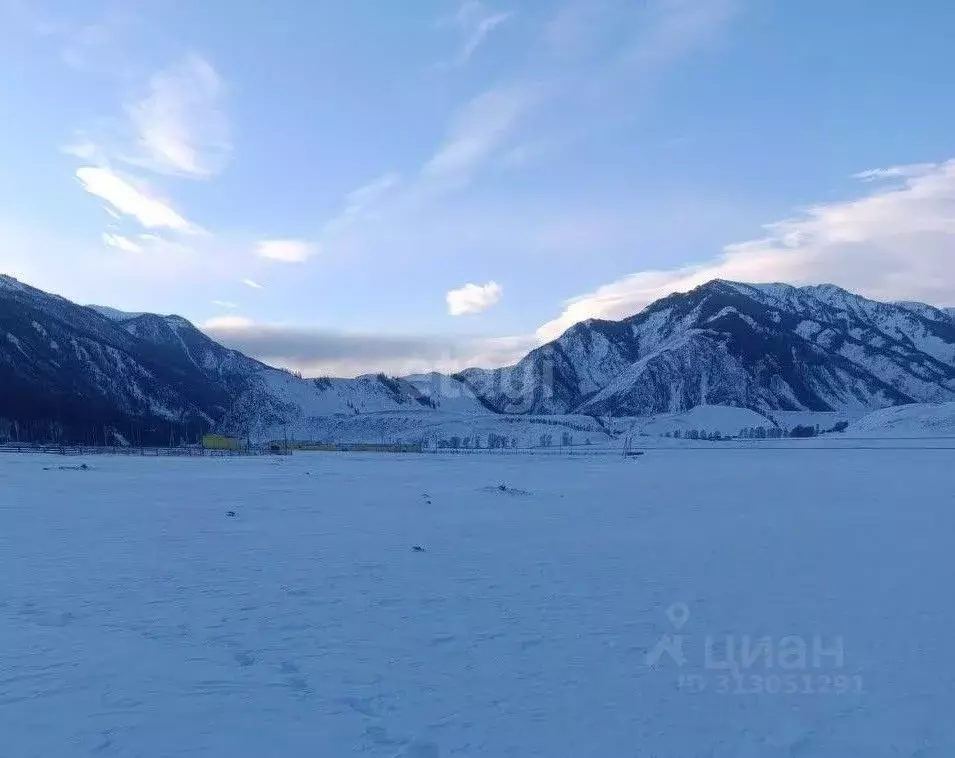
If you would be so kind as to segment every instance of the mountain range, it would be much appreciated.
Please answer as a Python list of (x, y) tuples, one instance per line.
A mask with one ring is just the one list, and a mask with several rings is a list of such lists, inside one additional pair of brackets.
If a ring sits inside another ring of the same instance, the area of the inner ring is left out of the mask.
[(390, 411), (641, 416), (682, 410), (703, 404), (740, 406), (757, 410), (832, 410), (955, 401), (955, 311), (912, 302), (886, 303), (870, 300), (831, 285), (796, 287), (783, 284), (754, 285), (715, 280), (686, 293), (675, 293), (620, 321), (590, 320), (575, 324), (556, 340), (533, 351), (512, 367), (466, 370), (451, 377), (437, 374), (398, 378), (378, 374), (349, 379), (309, 379), (264, 364), (216, 342), (183, 318), (79, 305), (0, 275), (0, 439), (65, 439), (88, 442), (127, 441), (160, 444), (195, 440), (209, 429), (249, 438), (264, 438), (310, 418)]
[(127, 313), (99, 306), (82, 306), (29, 286), (7, 276), (0, 276), (0, 439), (64, 439), (88, 442), (130, 441), (158, 444), (195, 440), (210, 429), (241, 436), (261, 436), (267, 428), (281, 427), (306, 415), (353, 414), (410, 407), (431, 408), (431, 401), (408, 383), (381, 375), (349, 379), (305, 379), (272, 367), (218, 344), (182, 317)]
[(739, 406), (758, 410), (834, 410), (852, 407), (873, 408), (917, 402), (939, 403), (955, 399), (955, 318), (951, 310), (942, 310), (920, 303), (886, 303), (869, 300), (832, 285), (797, 287), (781, 284), (756, 285), (714, 280), (687, 293), (675, 293), (620, 321), (588, 320), (574, 325), (556, 340), (533, 351), (514, 366), (495, 370), (469, 369), (458, 375), (489, 407), (498, 412), (646, 415), (682, 410), (703, 404)]

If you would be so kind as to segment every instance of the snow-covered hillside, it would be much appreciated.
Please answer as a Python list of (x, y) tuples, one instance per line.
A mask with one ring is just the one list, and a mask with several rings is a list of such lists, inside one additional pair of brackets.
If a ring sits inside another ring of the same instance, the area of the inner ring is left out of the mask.
[(272, 427), (264, 431), (261, 437), (268, 440), (284, 439), (283, 434), (292, 439), (337, 443), (404, 443), (421, 444), (431, 448), (487, 448), (492, 447), (527, 448), (593, 445), (607, 445), (612, 439), (598, 421), (588, 416), (519, 416), (485, 413), (453, 413), (441, 411), (389, 412), (315, 416), (285, 427)]
[(157, 348), (122, 328), (120, 324), (94, 311), (5, 277), (0, 277), (0, 376), (0, 416), (19, 438), (102, 440), (107, 428), (119, 429), (132, 439), (151, 439), (168, 443), (174, 432), (197, 434), (225, 412), (231, 402), (229, 386), (211, 380), (180, 352)]
[(918, 404), (882, 409), (869, 414), (851, 424), (849, 431), (852, 435), (930, 437), (934, 436), (955, 437), (955, 402), (935, 405)]
[(770, 429), (776, 426), (773, 420), (750, 409), (722, 406), (698, 406), (687, 411), (674, 414), (662, 414), (644, 419), (637, 420), (630, 431), (631, 435), (639, 435), (660, 436), (677, 434), (685, 438), (690, 431), (704, 432), (711, 434), (718, 433), (722, 436), (738, 436), (742, 430), (758, 428)]
[(248, 403), (238, 415), (239, 423), (245, 418), (254, 418), (253, 427), (258, 429), (274, 423), (269, 415), (262, 412), (263, 403), (280, 402), (284, 409), (278, 423), (300, 430), (310, 419), (318, 417), (345, 417), (399, 410), (413, 415), (434, 410), (430, 401), (407, 382), (382, 375), (361, 376), (354, 379), (329, 378), (305, 379), (277, 369), (265, 368), (252, 375), (252, 388), (242, 399)]
[(402, 378), (413, 386), (424, 396), (432, 400), (435, 409), (452, 413), (471, 413), (486, 414), (489, 410), (469, 386), (458, 378), (435, 372), (407, 376)]

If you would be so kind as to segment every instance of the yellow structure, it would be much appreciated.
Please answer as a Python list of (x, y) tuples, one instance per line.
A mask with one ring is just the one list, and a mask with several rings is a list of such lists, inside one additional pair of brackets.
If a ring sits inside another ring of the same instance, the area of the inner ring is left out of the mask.
[(215, 450), (238, 450), (240, 447), (238, 440), (221, 435), (211, 434), (203, 435), (202, 442), (202, 447), (206, 449)]

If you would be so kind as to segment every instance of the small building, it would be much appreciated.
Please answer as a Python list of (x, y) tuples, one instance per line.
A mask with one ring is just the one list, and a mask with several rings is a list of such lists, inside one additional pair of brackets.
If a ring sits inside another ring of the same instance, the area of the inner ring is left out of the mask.
[(233, 438), (222, 435), (212, 434), (207, 434), (202, 437), (202, 448), (210, 450), (240, 450), (240, 445), (239, 441)]

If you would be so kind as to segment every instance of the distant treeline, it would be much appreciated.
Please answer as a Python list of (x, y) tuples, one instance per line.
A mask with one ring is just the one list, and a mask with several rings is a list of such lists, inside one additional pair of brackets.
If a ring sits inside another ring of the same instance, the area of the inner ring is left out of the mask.
[(135, 416), (118, 412), (100, 401), (77, 396), (47, 395), (38, 400), (37, 394), (14, 393), (8, 388), (0, 388), (0, 442), (52, 444), (170, 446), (198, 443), (211, 426), (207, 420), (197, 414), (178, 420), (171, 420), (153, 415)]
[(115, 419), (111, 422), (90, 424), (79, 421), (47, 419), (25, 419), (0, 417), (0, 444), (9, 443), (89, 445), (166, 447), (198, 444), (209, 429), (209, 424), (182, 424), (162, 419)]
[[(844, 432), (848, 427), (848, 422), (842, 420), (829, 429), (824, 430), (818, 425), (797, 425), (789, 429), (777, 427), (752, 427), (741, 429), (735, 438), (742, 439), (812, 438), (823, 433), (837, 433)], [(678, 439), (701, 440), (711, 440), (734, 439), (733, 435), (722, 434), (718, 431), (712, 432), (702, 429), (692, 429), (685, 431), (678, 430), (664, 433), (664, 436)]]

